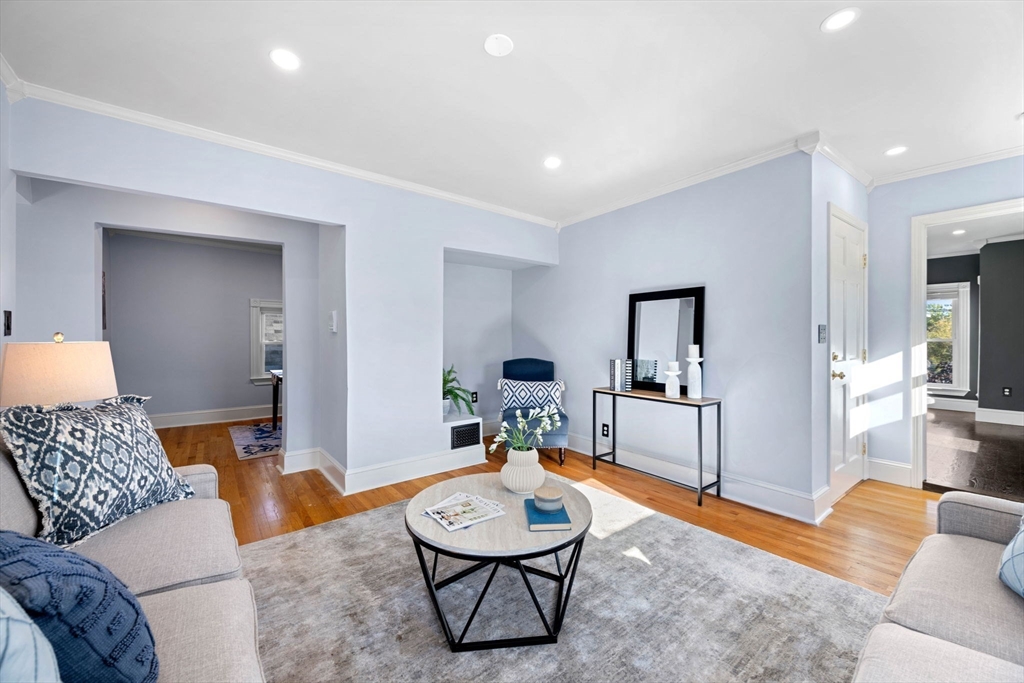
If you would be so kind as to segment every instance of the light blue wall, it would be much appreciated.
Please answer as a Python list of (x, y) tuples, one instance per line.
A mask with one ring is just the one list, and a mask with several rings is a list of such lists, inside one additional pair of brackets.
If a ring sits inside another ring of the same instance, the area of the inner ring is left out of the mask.
[(106, 278), (108, 335), (120, 392), (152, 396), (145, 409), (151, 414), (158, 414), (272, 405), (271, 386), (256, 386), (250, 380), (250, 298), (282, 300), (281, 254), (269, 253), (117, 234), (109, 236)]
[(284, 242), (285, 303), (286, 313), (290, 336), (303, 329), (301, 346), (291, 336), (286, 353), (286, 450), (318, 447), (322, 439), (317, 416), (323, 410), (324, 420), (337, 420), (339, 411), (347, 411), (347, 467), (352, 470), (448, 450), (448, 434), (436, 410), (438, 377), (443, 354), (443, 252), (446, 247), (548, 264), (558, 263), (558, 238), (553, 229), (477, 209), (115, 119), (28, 98), (11, 106), (13, 136), (11, 166), (18, 173), (140, 193), (184, 198), (324, 224), (345, 225), (344, 267), (346, 286), (348, 387), (351, 398), (346, 405), (321, 403), (320, 381), (345, 381), (345, 377), (320, 377), (320, 310), (289, 306), (289, 301), (320, 301), (317, 253), (311, 263), (294, 262), (290, 242)]
[(828, 281), (829, 207), (830, 203), (864, 221), (869, 220), (868, 193), (864, 185), (819, 152), (815, 152), (811, 158), (811, 218), (812, 326), (808, 331), (811, 345), (811, 372), (812, 490), (817, 491), (829, 484), (828, 399), (830, 388), (830, 344), (817, 344), (817, 325), (828, 324)]
[(903, 352), (904, 363), (903, 380), (871, 394), (871, 400), (902, 393), (904, 417), (901, 421), (878, 427), (869, 432), (868, 448), (870, 457), (902, 463), (911, 463), (910, 346), (909, 298), (910, 294), (910, 220), (916, 216), (1024, 197), (1024, 156), (1006, 159), (880, 186), (871, 191), (869, 207), (869, 346), (873, 359)]
[[(706, 287), (705, 344), (705, 395), (724, 398), (724, 470), (728, 473), (805, 494), (811, 494), (810, 372), (811, 368), (811, 157), (799, 152), (566, 227), (559, 234), (559, 267), (518, 270), (513, 273), (513, 354), (554, 360), (557, 375), (567, 381), (565, 404), (574, 438), (590, 440), (591, 388), (608, 384), (608, 360), (627, 356), (628, 295), (633, 292), (702, 285)], [(637, 401), (619, 402), (619, 447), (695, 467), (695, 411)], [(714, 453), (714, 429), (709, 427), (705, 448)], [(611, 421), (604, 401), (598, 420)], [(708, 412), (707, 425), (713, 426), (714, 411)]]
[[(0, 310), (15, 310), (16, 198), (16, 179), (10, 168), (10, 104), (7, 98), (6, 87), (0, 82)], [(0, 337), (0, 359), (2, 359), (2, 349), (8, 338)]]
[[(346, 467), (347, 459), (348, 353), (347, 348), (346, 317), (345, 227), (322, 224), (319, 228), (319, 309), (320, 331), (320, 404), (330, 408), (322, 411), (320, 446), (339, 463)], [(328, 314), (336, 310), (338, 327), (335, 333), (328, 329)]]
[(479, 402), (475, 407), (476, 414), (482, 417), (484, 422), (495, 422), (500, 412), (501, 398), (496, 386), (501, 375), (502, 363), (512, 357), (512, 271), (508, 270), (445, 262), (444, 272), (444, 366), (449, 367), (454, 364), (463, 387), (470, 391), (478, 391)]

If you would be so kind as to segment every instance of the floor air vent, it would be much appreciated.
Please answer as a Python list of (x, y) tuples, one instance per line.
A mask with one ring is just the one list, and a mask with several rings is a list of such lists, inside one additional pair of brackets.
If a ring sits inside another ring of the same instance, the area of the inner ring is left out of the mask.
[(474, 422), (475, 423), (453, 426), (451, 429), (451, 448), (452, 450), (480, 444), (480, 423)]

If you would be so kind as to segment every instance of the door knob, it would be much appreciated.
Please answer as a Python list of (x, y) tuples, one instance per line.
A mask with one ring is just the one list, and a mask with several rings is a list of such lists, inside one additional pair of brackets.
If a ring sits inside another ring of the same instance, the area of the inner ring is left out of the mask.
[(842, 372), (838, 372), (832, 371), (831, 375), (833, 380), (837, 379), (837, 378), (841, 380), (845, 378), (845, 374)]
[(839, 356), (837, 353), (833, 352), (832, 355), (832, 361), (834, 362), (839, 360)]

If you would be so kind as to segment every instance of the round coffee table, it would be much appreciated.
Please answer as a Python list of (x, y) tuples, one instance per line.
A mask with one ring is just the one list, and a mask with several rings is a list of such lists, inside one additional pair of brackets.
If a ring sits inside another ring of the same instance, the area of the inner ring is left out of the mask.
[[(533, 494), (514, 494), (503, 486), (497, 472), (453, 478), (424, 489), (409, 502), (406, 511), (406, 527), (413, 541), (425, 582), (446, 639), (453, 652), (556, 643), (563, 622), (584, 540), (592, 520), (592, 508), (583, 494), (565, 483), (549, 479), (544, 483), (556, 486), (563, 491), (563, 502), (572, 524), (572, 530), (535, 532), (529, 530), (523, 501)], [(465, 642), (465, 637), (501, 564), (518, 570), (546, 631), (536, 636)], [(503, 503), (505, 515), (456, 531), (447, 531), (437, 521), (422, 514), (426, 508), (436, 505), (458, 491)], [(437, 591), (487, 567), (493, 568), (460, 635), (456, 638), (438, 599)], [(553, 618), (549, 620), (530, 582), (531, 575), (555, 582), (558, 587)], [(436, 578), (438, 555), (474, 562), (471, 566), (441, 580)], [(527, 565), (524, 561), (554, 554), (556, 573)], [(434, 552), (433, 569), (429, 568), (423, 549)], [(569, 557), (564, 566), (558, 553), (570, 548)]]

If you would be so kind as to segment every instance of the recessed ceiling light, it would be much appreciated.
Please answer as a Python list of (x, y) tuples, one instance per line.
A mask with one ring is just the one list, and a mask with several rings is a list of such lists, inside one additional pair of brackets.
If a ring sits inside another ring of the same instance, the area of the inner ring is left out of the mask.
[(822, 23), (820, 27), (823, 32), (828, 33), (837, 32), (847, 27), (858, 19), (860, 12), (859, 8), (852, 7), (844, 9), (836, 12), (827, 17)]
[(484, 48), (487, 53), (496, 57), (502, 57), (507, 55), (512, 52), (514, 46), (512, 41), (508, 36), (501, 34), (494, 34), (485, 39)]
[(296, 54), (286, 49), (279, 48), (271, 51), (270, 56), (271, 60), (280, 68), (289, 71), (297, 70), (302, 63)]
[(959, 230), (955, 230), (951, 233), (954, 235), (961, 235), (966, 233), (966, 230), (962, 229), (957, 229)]
[(544, 166), (549, 169), (556, 169), (562, 164), (561, 159), (557, 157), (552, 156), (547, 158), (544, 162)]
[(905, 146), (898, 146), (890, 149), (885, 152), (885, 156), (896, 156), (901, 154), (909, 149)]

